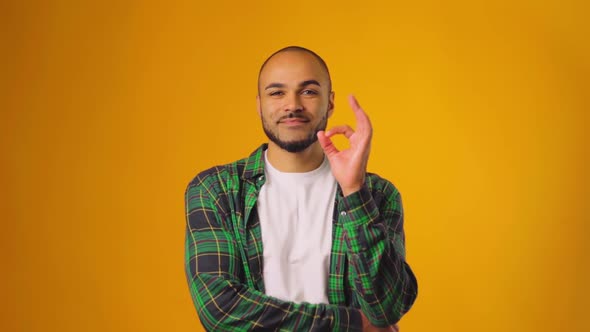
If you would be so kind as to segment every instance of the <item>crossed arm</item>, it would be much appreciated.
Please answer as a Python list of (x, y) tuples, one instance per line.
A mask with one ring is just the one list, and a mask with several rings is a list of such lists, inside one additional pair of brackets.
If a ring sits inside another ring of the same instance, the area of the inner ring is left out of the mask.
[(212, 331), (361, 331), (362, 321), (359, 311), (353, 308), (333, 305), (286, 302), (266, 295), (256, 290), (250, 285), (241, 282), (246, 272), (239, 245), (234, 236), (223, 227), (219, 211), (218, 200), (214, 200), (208, 192), (209, 188), (202, 183), (190, 184), (186, 191), (187, 223), (185, 249), (185, 267), (191, 295), (201, 322), (206, 329)]
[(220, 199), (213, 200), (209, 185), (197, 180), (187, 188), (186, 195), (187, 219), (185, 265), (190, 292), (202, 324), (210, 331), (297, 331), (368, 331), (379, 326), (395, 331), (394, 323), (410, 308), (416, 296), (416, 281), (404, 258), (401, 200), (398, 194), (386, 194), (373, 198), (365, 185), (355, 193), (341, 200), (338, 209), (347, 213), (340, 216), (338, 222), (343, 224), (348, 253), (350, 282), (354, 290), (354, 301), (360, 305), (360, 309), (335, 305), (286, 302), (266, 295), (247, 283), (251, 279), (239, 243), (225, 225), (230, 223), (222, 218)]

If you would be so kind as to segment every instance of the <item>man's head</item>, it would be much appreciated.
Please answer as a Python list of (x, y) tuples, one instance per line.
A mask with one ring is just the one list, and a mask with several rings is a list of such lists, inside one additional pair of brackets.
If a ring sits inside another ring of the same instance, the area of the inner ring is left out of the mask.
[(331, 81), (328, 69), (324, 61), (316, 53), (301, 47), (291, 46), (282, 49), (271, 55), (262, 65), (259, 73), (258, 86), (258, 111), (262, 121), (264, 131), (272, 143), (289, 152), (300, 152), (312, 145), (317, 139), (316, 133), (321, 130), (325, 130), (328, 117), (332, 114), (334, 106), (334, 94), (331, 90)]

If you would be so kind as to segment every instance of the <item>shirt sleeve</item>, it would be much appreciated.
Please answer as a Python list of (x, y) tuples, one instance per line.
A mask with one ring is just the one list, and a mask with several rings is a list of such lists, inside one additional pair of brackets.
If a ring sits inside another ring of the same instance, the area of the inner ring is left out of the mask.
[(394, 324), (408, 311), (413, 304), (417, 296), (417, 281), (405, 259), (405, 245), (403, 225), (403, 210), (400, 194), (391, 183), (386, 182), (383, 190), (371, 190), (365, 185), (358, 191), (341, 199), (338, 205), (340, 215), (338, 221), (342, 224), (344, 231), (344, 240), (347, 246), (349, 259), (350, 281), (354, 291), (353, 296), (370, 322), (375, 326), (384, 327)]
[(296, 303), (284, 301), (268, 296), (243, 282), (245, 277), (243, 264), (244, 260), (232, 232), (226, 229), (228, 221), (224, 219), (225, 212), (220, 213), (219, 197), (214, 199), (209, 187), (201, 183), (189, 184), (185, 193), (186, 215), (185, 270), (191, 296), (202, 325), (209, 331), (360, 331), (362, 323), (360, 313), (357, 309), (341, 306), (322, 304)]

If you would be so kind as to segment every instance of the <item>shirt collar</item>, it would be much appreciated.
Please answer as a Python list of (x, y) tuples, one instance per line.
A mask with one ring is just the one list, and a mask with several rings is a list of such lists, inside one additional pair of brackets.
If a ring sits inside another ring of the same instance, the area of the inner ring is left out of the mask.
[(250, 154), (245, 161), (245, 165), (242, 177), (244, 180), (255, 179), (259, 177), (264, 175), (264, 168), (265, 164), (264, 159), (264, 151), (267, 149), (268, 145), (267, 143), (264, 143)]

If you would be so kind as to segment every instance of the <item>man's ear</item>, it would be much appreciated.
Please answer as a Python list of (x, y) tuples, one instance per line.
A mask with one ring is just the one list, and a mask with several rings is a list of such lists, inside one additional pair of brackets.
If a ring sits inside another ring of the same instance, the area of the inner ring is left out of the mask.
[(262, 115), (261, 114), (261, 106), (260, 95), (257, 95), (256, 98), (257, 110), (258, 114), (261, 118)]
[(331, 117), (332, 113), (333, 115), (334, 107), (335, 93), (336, 92), (332, 91), (329, 96), (328, 111), (328, 117)]

